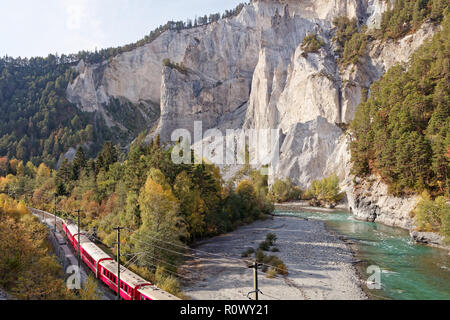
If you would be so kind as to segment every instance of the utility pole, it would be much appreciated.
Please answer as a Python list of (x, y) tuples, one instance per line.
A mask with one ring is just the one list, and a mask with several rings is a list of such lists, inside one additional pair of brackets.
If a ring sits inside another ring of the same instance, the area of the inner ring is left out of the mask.
[[(259, 296), (258, 281), (258, 269), (261, 264), (260, 264), (255, 260), (254, 264), (248, 267), (253, 269), (253, 279), (254, 289), (253, 293), (255, 294), (255, 301), (258, 301)], [(251, 291), (249, 294), (252, 293)]]
[(112, 229), (117, 231), (117, 259), (118, 267), (117, 276), (118, 274), (117, 281), (117, 300), (121, 300), (120, 293), (120, 231), (125, 228), (118, 226), (117, 227)]
[(57, 195), (58, 194), (54, 193), (54, 215), (55, 219), (54, 224), (54, 231), (56, 235), (57, 230), (57, 226), (55, 225), (57, 225), (56, 212), (56, 199)]
[(76, 210), (76, 211), (78, 215), (78, 235), (77, 233), (78, 241), (78, 267), (80, 271), (81, 269), (81, 260), (80, 243), (80, 209)]

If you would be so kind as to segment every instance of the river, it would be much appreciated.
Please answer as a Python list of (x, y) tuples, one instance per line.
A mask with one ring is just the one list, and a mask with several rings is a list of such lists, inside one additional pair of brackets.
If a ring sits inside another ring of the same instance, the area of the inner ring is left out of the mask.
[(350, 240), (357, 258), (362, 261), (358, 266), (362, 278), (365, 282), (371, 274), (367, 274), (367, 268), (375, 265), (377, 270), (381, 270), (381, 289), (366, 290), (371, 299), (393, 299), (408, 300), (421, 299), (428, 300), (432, 299), (445, 300), (450, 299), (450, 257), (447, 251), (440, 249), (413, 243), (407, 231), (402, 229), (379, 224), (355, 220), (349, 213), (341, 212), (330, 213), (296, 212), (278, 210), (275, 215), (291, 216), (324, 221), (328, 229)]

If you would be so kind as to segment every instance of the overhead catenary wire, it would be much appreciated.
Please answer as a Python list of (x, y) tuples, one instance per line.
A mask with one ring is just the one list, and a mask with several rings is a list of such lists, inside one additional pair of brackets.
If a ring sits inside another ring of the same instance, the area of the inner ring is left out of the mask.
[(140, 243), (143, 244), (155, 247), (160, 249), (163, 250), (176, 254), (182, 255), (187, 257), (191, 257), (195, 258), (195, 256), (191, 254), (173, 250), (159, 246), (153, 243), (146, 242), (142, 240), (135, 238), (135, 236), (131, 236), (131, 238)]
[[(177, 272), (172, 272), (174, 271), (168, 270), (166, 268), (165, 272), (167, 272), (171, 274), (180, 278), (182, 278), (186, 280), (191, 280), (190, 278), (183, 276)], [(148, 264), (156, 268), (159, 266), (154, 263), (150, 263), (150, 261)]]
[[(245, 262), (241, 259), (237, 258), (227, 255), (223, 254), (212, 253), (201, 250), (190, 248), (182, 245), (176, 244), (150, 236), (151, 235), (143, 235), (144, 237), (171, 245), (177, 247), (192, 251), (201, 253), (205, 254), (222, 258), (229, 259), (236, 261), (240, 263)], [(284, 273), (287, 270), (289, 272), (297, 273), (298, 274), (302, 273), (302, 271), (294, 269), (284, 269), (271, 265), (261, 262), (258, 263), (262, 266), (265, 266)], [(191, 254), (182, 254), (187, 255), (191, 257), (197, 258), (197, 257)], [(147, 243), (146, 244), (155, 246), (157, 246), (152, 243)], [(169, 249), (158, 247), (164, 250), (171, 250)], [(127, 228), (127, 230), (132, 231), (131, 229)], [(141, 241), (143, 240), (139, 240), (137, 241)]]
[(126, 268), (136, 261), (138, 258), (140, 254), (144, 254), (142, 253), (137, 253), (133, 255), (133, 257), (128, 260), (124, 265), (125, 269)]
[[(179, 248), (189, 251), (192, 251), (212, 256), (233, 260), (240, 263), (246, 262), (242, 259), (238, 258), (223, 254), (213, 253), (197, 249), (192, 248), (178, 244), (177, 244), (148, 235), (142, 235), (145, 237), (152, 240), (157, 241)], [(172, 253), (182, 255), (186, 257), (199, 258), (195, 255), (166, 248), (138, 239), (137, 239), (135, 235), (131, 235), (131, 238), (143, 244), (147, 244)], [(279, 271), (284, 272), (287, 271), (278, 267), (261, 262), (259, 262), (260, 265), (269, 268)], [(97, 237), (90, 235), (90, 236), (103, 245), (110, 249), (115, 249), (105, 244)], [(293, 269), (289, 269), (288, 272), (291, 273), (295, 273), (299, 274), (303, 271)], [(130, 232), (134, 232), (136, 230), (129, 229), (131, 228), (124, 227), (124, 229)], [(46, 213), (50, 215), (50, 213)]]
[[(177, 244), (148, 235), (143, 235), (143, 237), (169, 245), (175, 247), (188, 251), (192, 251), (204, 254), (211, 256), (233, 260), (243, 264), (243, 259), (236, 258), (228, 255), (209, 252), (197, 249), (190, 248), (190, 247)], [(159, 259), (152, 255), (147, 251), (142, 252), (134, 253), (124, 255), (132, 257), (123, 265), (126, 268), (141, 258), (145, 254), (149, 256), (153, 259), (159, 262), (178, 269), (179, 267), (172, 264), (166, 261)], [(154, 243), (147, 242), (136, 238), (136, 235), (131, 235), (131, 238), (143, 244), (149, 245), (175, 254), (182, 255), (186, 257), (199, 258), (192, 254), (175, 250), (170, 249), (159, 246)], [(173, 275), (187, 280), (191, 280), (191, 279), (182, 275), (177, 272), (172, 271), (166, 269), (165, 271)], [(92, 238), (109, 248), (111, 248), (103, 243), (101, 239), (91, 234), (87, 234)], [(259, 292), (263, 295), (276, 300), (281, 300), (277, 298), (264, 293), (260, 289)], [(278, 270), (282, 270), (278, 268), (264, 263), (259, 264), (265, 266)], [(151, 266), (158, 267), (155, 263), (146, 262)], [(129, 231), (135, 232), (129, 228), (123, 228)], [(53, 214), (45, 213), (50, 216)]]
[[(187, 280), (191, 280), (191, 279), (184, 276), (183, 276), (177, 272), (175, 272), (166, 269), (165, 271), (172, 274), (185, 279)], [(138, 261), (139, 259), (142, 255), (146, 254), (150, 255), (147, 252), (140, 252), (133, 255), (135, 260), (134, 262), (136, 262), (136, 258)], [(165, 261), (158, 259), (151, 255), (150, 256), (155, 260), (156, 260), (162, 263), (164, 263), (173, 267), (178, 268), (178, 266), (176, 266)], [(150, 265), (155, 267), (159, 267), (156, 264), (148, 263)], [(128, 262), (129, 264), (127, 265), (131, 265), (130, 261)], [(130, 255), (129, 253), (128, 255)]]
[(132, 259), (134, 263), (137, 259), (138, 261), (144, 254), (151, 257), (151, 258), (167, 265), (178, 269), (180, 267), (166, 261), (159, 259), (152, 255), (147, 251), (142, 251), (144, 252), (140, 252), (133, 254), (125, 254), (123, 255), (132, 256), (128, 262), (127, 263), (129, 266)]
[(149, 256), (153, 259), (157, 261), (168, 265), (169, 266), (173, 267), (177, 269), (180, 267), (178, 266), (177, 266), (168, 262), (155, 257), (155, 256), (152, 255), (147, 253), (147, 252), (142, 253), (145, 254)]

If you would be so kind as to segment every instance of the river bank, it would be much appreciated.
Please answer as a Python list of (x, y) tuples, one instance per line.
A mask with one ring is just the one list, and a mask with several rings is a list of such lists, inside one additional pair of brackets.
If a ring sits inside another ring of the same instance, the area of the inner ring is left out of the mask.
[(334, 212), (337, 210), (343, 211), (342, 210), (348, 211), (347, 205), (345, 204), (339, 204), (334, 208), (327, 208), (310, 206), (308, 201), (307, 201), (301, 200), (303, 201), (295, 201), (283, 203), (276, 203), (275, 205), (275, 209), (281, 211), (298, 211), (321, 212), (326, 212), (330, 213)]
[(190, 279), (183, 282), (183, 292), (192, 299), (216, 300), (214, 299), (247, 300), (247, 294), (253, 290), (253, 274), (241, 257), (241, 253), (250, 247), (257, 248), (259, 243), (263, 241), (268, 233), (275, 233), (278, 239), (276, 246), (280, 252), (270, 253), (278, 256), (286, 265), (289, 271), (289, 275), (285, 277), (279, 276), (273, 279), (267, 278), (264, 273), (259, 272), (259, 288), (263, 293), (259, 295), (261, 300), (303, 300), (307, 299), (320, 300), (353, 300), (368, 299), (360, 286), (361, 282), (354, 266), (356, 261), (350, 248), (335, 235), (327, 231), (323, 222), (293, 217), (274, 217), (265, 221), (257, 221), (250, 225), (242, 227), (233, 232), (201, 242), (195, 249), (203, 251), (195, 251), (194, 257), (185, 264), (180, 271), (185, 277)]
[[(366, 290), (370, 299), (393, 299), (397, 300), (436, 299), (450, 300), (450, 257), (447, 251), (442, 249), (415, 243), (411, 238), (408, 231), (400, 228), (392, 227), (383, 224), (358, 220), (347, 212), (336, 212), (332, 214), (318, 212), (312, 213), (308, 212), (278, 211), (276, 215), (292, 216), (325, 222), (327, 230), (334, 233), (349, 245), (353, 250), (358, 261), (355, 266), (358, 270), (363, 283), (372, 275), (374, 271), (378, 271), (381, 289)], [(362, 289), (368, 289), (366, 285)]]
[[(387, 223), (383, 221), (377, 221), (377, 223), (382, 224), (389, 226), (403, 229), (408, 231), (412, 240), (416, 243), (433, 247), (445, 250), (447, 250), (450, 256), (450, 245), (446, 244), (443, 237), (437, 233), (429, 232), (418, 232), (412, 227), (407, 228), (403, 226), (399, 225), (394, 225)], [(275, 204), (275, 209), (278, 211), (305, 212), (320, 212), (324, 213), (345, 212), (349, 212), (347, 204), (343, 203), (339, 204), (333, 209), (328, 208), (314, 207), (309, 205), (308, 201), (294, 201), (296, 202), (281, 203)], [(365, 220), (355, 216), (355, 219), (358, 220), (365, 221)]]

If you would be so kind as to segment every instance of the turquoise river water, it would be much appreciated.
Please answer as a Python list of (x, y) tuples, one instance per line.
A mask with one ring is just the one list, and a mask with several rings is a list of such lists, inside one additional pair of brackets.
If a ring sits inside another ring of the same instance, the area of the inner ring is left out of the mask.
[(363, 261), (358, 265), (361, 276), (365, 281), (371, 274), (367, 274), (367, 267), (374, 265), (379, 267), (381, 271), (381, 290), (365, 290), (374, 299), (440, 299), (450, 299), (450, 257), (447, 251), (423, 245), (414, 244), (406, 230), (369, 222), (357, 221), (348, 213), (341, 212), (329, 213), (295, 212), (279, 211), (275, 215), (292, 216), (324, 221), (328, 229), (348, 239), (354, 243), (356, 258)]

